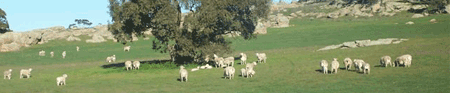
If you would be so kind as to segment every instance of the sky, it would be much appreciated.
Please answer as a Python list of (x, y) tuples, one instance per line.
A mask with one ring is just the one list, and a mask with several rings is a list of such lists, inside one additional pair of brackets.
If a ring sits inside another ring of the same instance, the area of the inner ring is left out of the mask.
[[(50, 27), (57, 26), (63, 26), (67, 28), (70, 24), (75, 23), (74, 20), (77, 19), (87, 19), (93, 23), (92, 26), (98, 25), (99, 23), (103, 24), (107, 24), (108, 20), (111, 20), (111, 18), (107, 12), (108, 10), (108, 0), (0, 0), (0, 8), (5, 11), (7, 15), (6, 17), (9, 23), (9, 28), (15, 32), (31, 31), (30, 30)], [(287, 2), (291, 2), (291, 0), (282, 0)], [(273, 0), (273, 2), (279, 2), (279, 0)]]

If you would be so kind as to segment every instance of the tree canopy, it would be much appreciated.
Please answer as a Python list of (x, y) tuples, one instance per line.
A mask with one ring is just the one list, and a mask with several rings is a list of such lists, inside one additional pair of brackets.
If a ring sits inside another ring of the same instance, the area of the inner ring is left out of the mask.
[(0, 33), (3, 33), (11, 31), (9, 28), (9, 25), (7, 20), (5, 11), (3, 11), (0, 7)]
[[(195, 59), (202, 58), (206, 55), (218, 54), (231, 52), (230, 46), (231, 42), (225, 39), (222, 35), (230, 33), (233, 31), (238, 31), (243, 38), (248, 40), (257, 37), (253, 33), (258, 19), (267, 18), (269, 11), (269, 6), (272, 1), (270, 0), (119, 0), (109, 0), (109, 13), (112, 18), (113, 23), (109, 25), (109, 29), (114, 34), (117, 39), (125, 44), (132, 38), (132, 33), (141, 36), (148, 29), (152, 29), (152, 33), (156, 39), (153, 42), (153, 49), (161, 52), (162, 53), (170, 52), (171, 56), (177, 58), (192, 58), (188, 60), (173, 60), (176, 61), (184, 61), (189, 62)], [(181, 10), (183, 8), (191, 11), (183, 16)]]

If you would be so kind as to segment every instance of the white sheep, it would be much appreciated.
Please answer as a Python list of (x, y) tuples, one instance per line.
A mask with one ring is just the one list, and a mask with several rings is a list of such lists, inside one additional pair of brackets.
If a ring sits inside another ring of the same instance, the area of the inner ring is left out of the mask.
[(364, 68), (363, 71), (364, 69), (363, 73), (365, 74), (367, 74), (365, 73), (370, 74), (370, 64), (368, 63), (364, 63), (363, 68)]
[(226, 66), (231, 66), (229, 65), (233, 66), (234, 62), (234, 57), (226, 57), (228, 58), (224, 58), (224, 60), (223, 64)]
[(106, 59), (106, 62), (110, 63), (111, 61), (112, 63), (112, 59), (109, 55)]
[(187, 82), (188, 80), (188, 72), (185, 68), (184, 70), (184, 66), (180, 66), (180, 72), (179, 70), (180, 77), (180, 81), (183, 82), (183, 81)]
[(246, 64), (246, 69), (252, 69), (258, 64), (255, 62), (253, 62), (249, 64)]
[(116, 61), (116, 56), (114, 55), (111, 56), (111, 61), (114, 62)]
[(256, 72), (252, 69), (246, 69), (247, 72), (246, 73), (247, 78), (250, 77), (252, 77), (255, 73)]
[(346, 70), (347, 70), (351, 69), (352, 63), (353, 63), (351, 59), (348, 57), (344, 59), (344, 63)]
[(396, 66), (404, 65), (404, 67), (410, 67), (412, 59), (412, 56), (408, 54), (407, 54), (400, 56), (396, 58), (395, 62), (394, 62)]
[(201, 68), (198, 66), (195, 68), (191, 69), (192, 72), (195, 71), (199, 70)]
[(79, 52), (80, 47), (78, 46), (76, 46), (76, 51)]
[(246, 64), (247, 56), (246, 54), (242, 53), (240, 53), (241, 58), (240, 56), (241, 64), (241, 65)]
[(338, 63), (337, 58), (333, 58), (333, 60), (331, 64), (331, 72), (334, 73), (332, 72), (337, 73), (337, 71), (339, 68), (339, 61)]
[(21, 69), (20, 72), (20, 78), (23, 78), (23, 76), (26, 76), (26, 78), (30, 78), (31, 73), (32, 69), (33, 68), (28, 68), (30, 69)]
[(262, 63), (266, 63), (266, 61), (267, 57), (265, 53), (256, 53), (257, 58), (259, 63), (264, 62)]
[(364, 66), (362, 65), (366, 63), (362, 60), (360, 59), (354, 59), (353, 61), (355, 65), (355, 69), (359, 69), (358, 70), (360, 73), (362, 69), (360, 69)]
[(127, 61), (123, 64), (125, 64), (126, 70), (131, 70), (132, 68), (132, 62), (131, 61)]
[(133, 69), (139, 69), (140, 65), (140, 62), (138, 61), (134, 61), (133, 64)]
[(51, 51), (50, 53), (51, 57), (54, 57), (54, 51)]
[(66, 51), (63, 51), (62, 54), (63, 60), (66, 56)]
[(380, 63), (381, 65), (385, 67), (387, 67), (389, 65), (394, 66), (394, 64), (392, 64), (391, 59), (391, 57), (389, 56), (383, 56), (382, 58), (381, 56)]
[(11, 79), (11, 75), (12, 69), (11, 69), (4, 71), (4, 79), (9, 79), (10, 80)]
[(125, 46), (124, 49), (124, 51), (130, 51), (131, 46)]
[(212, 60), (210, 58), (209, 55), (206, 55), (204, 61), (207, 63)]
[(244, 77), (248, 74), (246, 74), (246, 69), (244, 68), (242, 68), (241, 71), (241, 76)]
[(216, 57), (214, 58), (215, 64), (216, 69), (218, 67), (222, 67), (223, 65), (223, 61), (225, 60), (221, 57)]
[(66, 85), (66, 78), (68, 77), (67, 74), (63, 74), (62, 76), (56, 78), (56, 80), (57, 86), (64, 85)]
[(39, 51), (39, 56), (45, 56), (45, 52), (46, 51), (43, 50)]
[(235, 69), (234, 67), (230, 66), (229, 66), (224, 69), (224, 74), (225, 80), (227, 78), (232, 79), (234, 77)]
[(328, 74), (328, 62), (325, 60), (321, 60), (320, 65), (324, 74)]

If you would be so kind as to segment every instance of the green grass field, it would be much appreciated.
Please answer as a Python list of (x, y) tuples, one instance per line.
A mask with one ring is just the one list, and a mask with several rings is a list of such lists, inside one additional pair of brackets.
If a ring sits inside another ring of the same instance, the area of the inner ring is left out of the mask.
[[(83, 42), (68, 42), (61, 40), (52, 41), (47, 44), (23, 48), (19, 52), (0, 53), (0, 70), (13, 69), (12, 80), (0, 80), (0, 93), (61, 92), (90, 93), (107, 92), (121, 93), (126, 92), (249, 92), (268, 92), (273, 93), (286, 92), (305, 93), (316, 92), (352, 92), (413, 93), (450, 93), (450, 87), (450, 62), (450, 15), (433, 15), (428, 17), (416, 19), (410, 19), (411, 14), (403, 13), (396, 16), (387, 18), (379, 17), (367, 18), (313, 19), (294, 19), (290, 21), (291, 27), (283, 28), (269, 28), (267, 35), (259, 35), (257, 39), (247, 40), (240, 38), (232, 38), (234, 53), (229, 56), (237, 56), (240, 51), (248, 54), (249, 62), (257, 60), (254, 53), (265, 52), (268, 56), (267, 63), (258, 64), (255, 68), (256, 73), (253, 78), (243, 78), (238, 75), (243, 65), (235, 64), (236, 72), (235, 79), (229, 80), (223, 79), (223, 69), (200, 70), (195, 72), (189, 72), (189, 82), (181, 83), (177, 80), (179, 76), (177, 67), (172, 63), (149, 64), (147, 63), (141, 64), (141, 70), (126, 71), (118, 64), (128, 60), (144, 60), (148, 61), (159, 60), (165, 60), (169, 58), (168, 54), (162, 54), (151, 49), (151, 42), (142, 40), (131, 43), (131, 52), (123, 52), (122, 44), (111, 42), (96, 44), (90, 44)], [(323, 59), (330, 61), (334, 58), (338, 58), (342, 69), (344, 67), (342, 61), (346, 57), (362, 59), (371, 64), (371, 73), (367, 75), (340, 69), (337, 74), (322, 74), (319, 70), (319, 61)], [(340, 49), (325, 51), (314, 51), (327, 45), (338, 44), (347, 41), (366, 39), (378, 39), (380, 38), (406, 38), (410, 40), (399, 44), (373, 46), (351, 49)], [(413, 56), (412, 66), (408, 68), (398, 67), (378, 67), (380, 57), (388, 55), (394, 58), (404, 54), (409, 54)], [(32, 77), (28, 79), (19, 79), (19, 69), (33, 68)], [(56, 86), (56, 78), (64, 73), (68, 74), (66, 86)], [(113, 54), (117, 56), (118, 62), (112, 63), (105, 62), (105, 58)], [(48, 56), (42, 57), (38, 56), (38, 51), (42, 49), (46, 50)], [(60, 53), (66, 49), (68, 58), (62, 59)], [(439, 23), (432, 24), (427, 21), (435, 17)], [(50, 58), (48, 52), (55, 51), (55, 58)], [(408, 21), (414, 21), (415, 25), (404, 25)], [(80, 52), (74, 51), (77, 45), (81, 47)], [(197, 66), (191, 64), (186, 67), (190, 69)], [(234, 62), (239, 63), (240, 59)]]

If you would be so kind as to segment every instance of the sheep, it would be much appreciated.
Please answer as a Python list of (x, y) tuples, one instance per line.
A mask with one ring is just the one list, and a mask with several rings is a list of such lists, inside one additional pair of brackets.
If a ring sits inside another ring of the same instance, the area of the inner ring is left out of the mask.
[(132, 65), (133, 65), (133, 69), (139, 69), (140, 65), (140, 62), (138, 61), (134, 61)]
[(252, 77), (255, 73), (256, 72), (252, 69), (247, 69), (246, 72), (247, 70), (246, 74), (247, 78), (250, 77)]
[(64, 85), (66, 85), (66, 78), (68, 77), (67, 74), (63, 74), (62, 76), (56, 78), (56, 80), (57, 86)]
[(10, 80), (11, 79), (11, 75), (12, 69), (11, 69), (4, 71), (4, 79), (6, 79)]
[(116, 61), (116, 56), (114, 55), (111, 56), (111, 61), (114, 62)]
[[(368, 63), (364, 63), (363, 67), (364, 69), (363, 68), (363, 73), (365, 74), (367, 74), (365, 73), (370, 74), (370, 64)], [(367, 73), (366, 71), (367, 69)]]
[(106, 56), (106, 62), (110, 63), (111, 61), (112, 63), (112, 59), (109, 55), (107, 58)]
[(337, 73), (337, 71), (339, 67), (339, 61), (338, 63), (337, 58), (333, 58), (333, 60), (331, 64), (331, 72), (334, 73), (332, 72)]
[(124, 49), (124, 51), (130, 51), (131, 46), (125, 46)]
[(63, 51), (62, 54), (63, 60), (66, 56), (66, 51)]
[(216, 56), (214, 53), (215, 57), (214, 59), (215, 63), (215, 67), (217, 68), (218, 67), (222, 67), (223, 65), (223, 61), (225, 60), (221, 57), (216, 57)]
[(366, 63), (362, 60), (360, 59), (355, 59), (353, 60), (354, 64), (356, 70), (357, 68), (360, 73), (362, 69), (361, 69), (363, 65), (364, 64)]
[(246, 69), (252, 69), (258, 64), (255, 62), (253, 62), (249, 64), (246, 64)]
[(132, 62), (131, 61), (127, 61), (124, 63), (127, 71), (132, 69)]
[(54, 52), (52, 50), (50, 53), (51, 57), (54, 57)]
[(180, 66), (180, 72), (179, 70), (180, 77), (180, 81), (183, 82), (183, 81), (187, 82), (188, 80), (188, 72), (185, 68), (184, 70), (184, 66)]
[(197, 68), (195, 68), (191, 69), (191, 72), (199, 70), (200, 68), (198, 65)]
[(344, 62), (346, 70), (352, 69), (351, 68), (351, 66), (353, 62), (352, 61), (349, 57), (348, 57), (344, 59)]
[(227, 78), (232, 79), (234, 77), (235, 69), (234, 67), (230, 66), (229, 66), (224, 69), (224, 74), (225, 80)]
[(78, 46), (76, 46), (76, 51), (79, 52), (80, 47)]
[(408, 54), (407, 54), (400, 56), (396, 58), (395, 62), (394, 62), (396, 66), (404, 65), (404, 67), (410, 67), (412, 59), (412, 56)]
[(256, 53), (257, 58), (259, 63), (264, 62), (262, 63), (266, 63), (266, 60), (267, 58), (265, 53)]
[(46, 51), (43, 50), (39, 51), (39, 56), (45, 56), (45, 52)]
[(225, 58), (223, 63), (224, 63), (225, 66), (231, 66), (229, 65), (233, 66), (234, 62), (234, 57), (229, 57)]
[(208, 64), (204, 65), (206, 66), (201, 66), (200, 69), (213, 69), (211, 68), (213, 67)]
[(389, 56), (383, 56), (382, 58), (381, 56), (380, 63), (381, 65), (385, 67), (389, 66), (388, 65), (388, 64), (392, 66), (393, 68), (394, 64), (392, 64), (391, 59), (391, 57)]
[(328, 64), (326, 60), (321, 60), (320, 65), (324, 74), (328, 74)]
[(23, 76), (26, 76), (26, 78), (30, 78), (31, 73), (32, 69), (33, 68), (28, 68), (30, 69), (21, 69), (20, 72), (20, 78), (23, 78)]
[(205, 62), (207, 63), (211, 60), (209, 56), (210, 55), (206, 55), (204, 59)]
[(242, 68), (241, 71), (241, 76), (244, 77), (248, 74), (246, 74), (246, 69), (244, 68)]
[(242, 53), (240, 53), (241, 58), (240, 56), (241, 64), (241, 65), (246, 64), (247, 56), (246, 54)]

